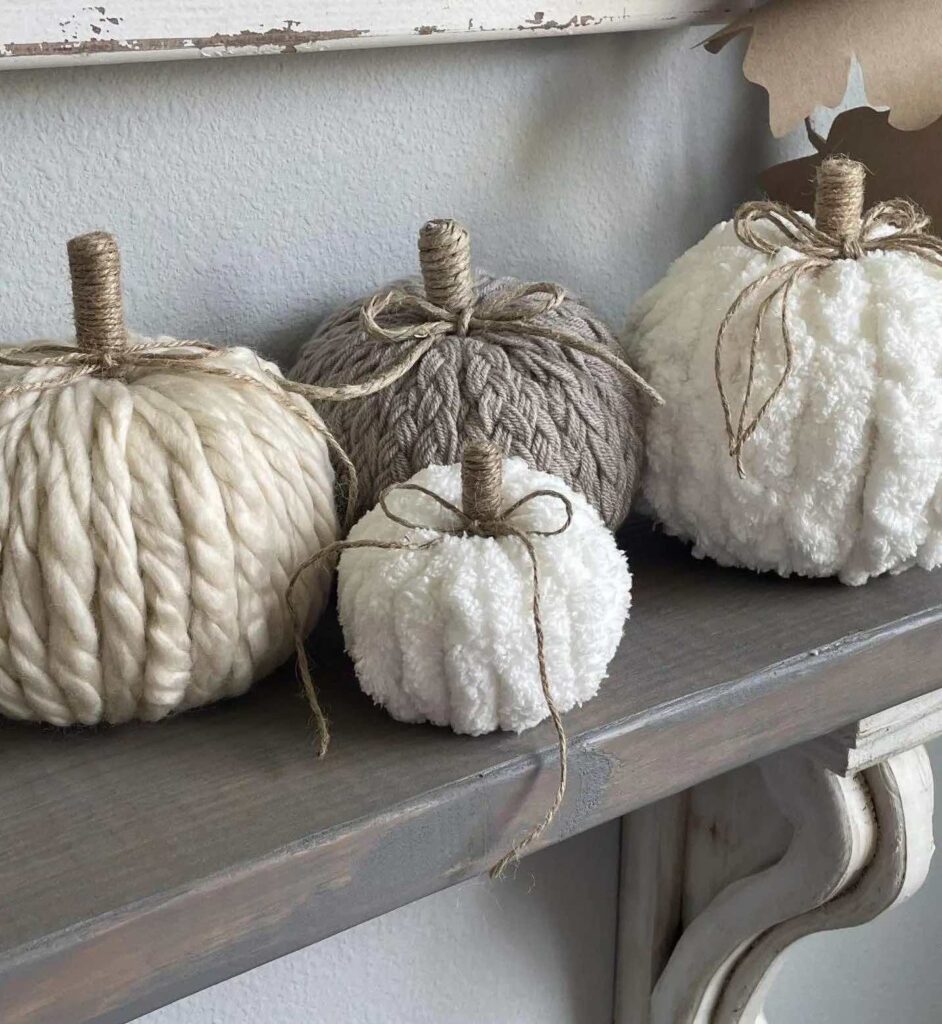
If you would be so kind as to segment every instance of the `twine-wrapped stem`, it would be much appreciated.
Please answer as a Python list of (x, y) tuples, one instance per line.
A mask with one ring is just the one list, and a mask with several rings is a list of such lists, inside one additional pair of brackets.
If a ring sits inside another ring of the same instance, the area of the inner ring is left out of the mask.
[(831, 157), (821, 162), (817, 174), (814, 217), (818, 229), (838, 241), (843, 258), (859, 258), (862, 253), (860, 242), (863, 219), (865, 196), (865, 167), (858, 162), (844, 157)]
[(420, 229), (418, 244), (420, 262), (427, 301), (454, 313), (472, 309), (475, 293), (471, 264), (469, 235), (467, 229), (453, 220), (442, 219), (429, 221)]
[(497, 446), (489, 442), (467, 444), (463, 453), (461, 469), (463, 512), (474, 523), (491, 522), (499, 519), (502, 509), (502, 452)]
[(124, 315), (120, 271), (120, 259), (117, 241), (110, 233), (97, 231), (70, 239), (67, 246), (71, 281), (77, 344), (80, 350), (102, 356), (106, 363), (108, 354), (116, 354), (128, 347), (128, 334)]

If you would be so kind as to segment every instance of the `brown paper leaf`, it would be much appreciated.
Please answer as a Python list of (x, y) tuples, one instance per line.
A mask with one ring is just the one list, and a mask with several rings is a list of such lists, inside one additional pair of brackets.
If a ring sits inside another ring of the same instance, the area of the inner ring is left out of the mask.
[(766, 88), (770, 98), (770, 122), (773, 135), (782, 136), (800, 125), (818, 106), (836, 107), (845, 95), (853, 57), (861, 64), (868, 100), (873, 106), (890, 108), (890, 124), (900, 129), (914, 130), (926, 127), (942, 115), (942, 79), (939, 50), (942, 37), (942, 4), (936, 0), (772, 0), (769, 4), (737, 19), (706, 41), (705, 48), (715, 53), (739, 33), (752, 32), (743, 67), (746, 78)]
[(931, 217), (938, 230), (942, 230), (942, 140), (942, 119), (919, 131), (899, 131), (888, 124), (888, 114), (863, 107), (841, 113), (834, 121), (827, 138), (816, 143), (820, 151), (810, 156), (781, 164), (764, 171), (760, 177), (760, 184), (771, 198), (810, 213), (813, 208), (815, 171), (824, 156), (835, 154), (847, 155), (861, 162), (868, 168), (867, 205), (892, 198), (909, 198), (921, 206)]

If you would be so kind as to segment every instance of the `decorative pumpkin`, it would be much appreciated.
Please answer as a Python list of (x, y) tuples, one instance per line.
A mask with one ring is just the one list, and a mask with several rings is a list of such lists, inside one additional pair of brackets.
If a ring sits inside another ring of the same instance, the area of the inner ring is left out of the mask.
[[(554, 476), (530, 469), (520, 457), (503, 461), (495, 446), (470, 445), (462, 465), (434, 466), (419, 471), (404, 487), (396, 487), (352, 529), (339, 563), (339, 616), (362, 689), (398, 720), (448, 726), (460, 733), (478, 735), (500, 729), (519, 732), (537, 724), (549, 714), (543, 691), (534, 625), (534, 571), (527, 545), (532, 545), (538, 576), (546, 675), (557, 710), (562, 713), (595, 695), (619, 642), (630, 604), (630, 576), (624, 555), (587, 501)], [(571, 520), (565, 528), (567, 507), (571, 507)]]
[[(490, 871), (495, 878), (550, 826), (565, 796), (568, 766), (567, 739), (560, 714), (594, 695), (618, 644), (630, 602), (630, 577), (625, 559), (593, 509), (556, 477), (529, 469), (522, 459), (503, 460), (499, 449), (487, 441), (466, 446), (460, 466), (432, 466), (381, 494), (379, 505), (355, 525), (348, 538), (326, 546), (299, 565), (290, 584), (288, 600), (308, 569), (328, 563), (339, 553), (339, 611), (345, 639), (363, 689), (399, 720), (450, 725), (455, 731), (476, 735), (500, 728), (521, 731), (550, 715), (559, 741), (559, 780), (554, 800), (544, 816)], [(298, 642), (298, 668), (315, 717), (323, 757), (331, 740), (302, 643)]]
[(836, 576), (849, 585), (915, 565), (934, 568), (942, 556), (942, 242), (925, 233), (926, 217), (902, 199), (877, 205), (864, 214), (864, 169), (850, 160), (830, 159), (820, 167), (814, 220), (772, 202), (748, 203), (677, 261), (635, 309), (626, 339), (631, 358), (667, 401), (650, 415), (643, 499), (668, 532), (694, 542), (694, 555), (711, 557), (722, 564), (810, 576)]
[(290, 376), (311, 385), (316, 407), (355, 465), (362, 489), (356, 516), (370, 508), (388, 485), (406, 480), (425, 465), (457, 463), (464, 442), (489, 440), (538, 469), (555, 474), (590, 501), (610, 526), (618, 526), (628, 513), (641, 454), (643, 413), (650, 390), (616, 353), (617, 343), (601, 319), (554, 284), (530, 284), (471, 272), (469, 236), (462, 226), (447, 220), (426, 223), (418, 238), (423, 280), (398, 281), (366, 300), (359, 300), (327, 320), (303, 350)]
[[(11, 717), (66, 725), (162, 718), (170, 712), (240, 693), (290, 655), (295, 641), (286, 599), (287, 580), (300, 561), (338, 535), (330, 460), (321, 425), (303, 399), (282, 391), (278, 370), (246, 349), (220, 350), (201, 342), (129, 339), (123, 318), (117, 246), (111, 236), (95, 232), (68, 243), (78, 347), (44, 344), (0, 352), (0, 550), (0, 712)], [(309, 575), (294, 597), (302, 623), (311, 626), (328, 599), (328, 572)]]

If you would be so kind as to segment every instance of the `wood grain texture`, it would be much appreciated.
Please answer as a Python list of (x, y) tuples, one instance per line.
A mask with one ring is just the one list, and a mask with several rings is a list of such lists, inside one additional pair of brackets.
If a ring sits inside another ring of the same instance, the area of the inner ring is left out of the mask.
[[(544, 810), (556, 784), (555, 737), (548, 723), (520, 736), (460, 737), (434, 727), (397, 725), (359, 692), (333, 622), (325, 621), (314, 644), (335, 740), (327, 760), (315, 760), (312, 731), (290, 667), (243, 698), (161, 723), (68, 733), (5, 722), (0, 728), (0, 1018), (6, 1024), (120, 1022), (484, 870)], [(939, 687), (942, 679), (942, 576), (915, 571), (850, 590), (832, 581), (783, 580), (693, 561), (684, 547), (638, 522), (623, 535), (635, 576), (634, 612), (600, 696), (566, 718), (571, 750), (570, 792), (547, 841), (556, 841), (773, 751), (806, 740)]]
[(270, 0), (106, 0), (104, 5), (77, 6), (64, 0), (15, 0), (4, 5), (6, 17), (0, 43), (0, 68), (308, 52), (336, 49), (536, 37), (647, 29), (699, 22), (720, 22), (752, 8), (751, 0), (600, 0), (580, 6), (558, 0), (547, 0), (537, 6), (530, 0), (353, 0), (330, 5), (302, 3), (287, 4)]
[(686, 835), (689, 813), (689, 797), (692, 790), (683, 792), (645, 806), (622, 818), (618, 924), (616, 962), (614, 1024), (650, 1024), (651, 993), (681, 935), (685, 874)]

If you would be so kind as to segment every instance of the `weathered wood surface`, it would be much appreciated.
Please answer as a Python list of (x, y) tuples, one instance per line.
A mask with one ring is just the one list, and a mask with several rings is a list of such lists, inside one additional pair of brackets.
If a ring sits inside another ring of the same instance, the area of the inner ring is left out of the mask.
[(102, 5), (79, 6), (65, 0), (7, 0), (0, 11), (0, 69), (71, 64), (310, 52), (320, 50), (567, 35), (657, 28), (697, 22), (722, 22), (755, 6), (748, 0), (602, 0), (581, 7), (562, 0), (551, 0), (538, 4), (515, 0), (353, 0), (328, 5), (297, 2), (288, 5), (274, 0), (207, 0), (195, 4), (186, 0), (108, 0)]
[[(336, 741), (326, 761), (315, 760), (311, 731), (290, 668), (243, 698), (163, 723), (71, 733), (6, 723), (0, 729), (0, 1018), (6, 1024), (128, 1020), (145, 1011), (484, 870), (544, 810), (556, 783), (555, 738), (547, 725), (521, 735), (464, 739), (439, 728), (397, 725), (360, 694), (328, 621), (319, 638), (322, 686)], [(914, 571), (851, 590), (831, 581), (787, 581), (692, 561), (683, 547), (638, 522), (624, 535), (635, 575), (635, 607), (625, 637), (600, 696), (569, 716), (571, 781), (566, 804), (547, 840), (558, 840), (764, 755), (928, 692), (942, 684), (942, 575)]]

